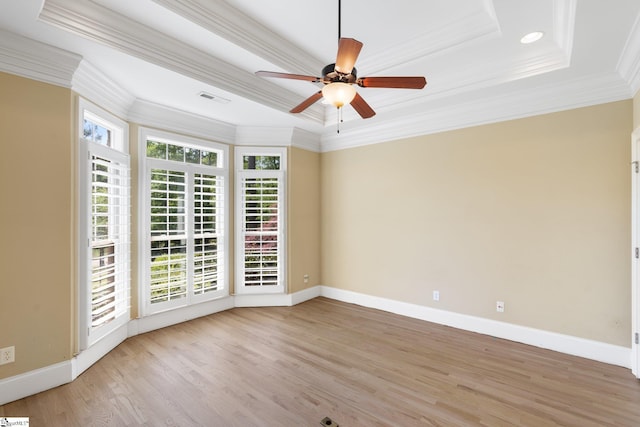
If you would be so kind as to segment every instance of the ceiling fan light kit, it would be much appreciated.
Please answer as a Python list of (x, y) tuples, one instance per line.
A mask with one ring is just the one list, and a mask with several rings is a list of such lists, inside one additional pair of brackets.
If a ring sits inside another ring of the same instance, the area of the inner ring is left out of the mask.
[(338, 50), (335, 63), (327, 65), (323, 68), (321, 77), (265, 71), (257, 71), (256, 75), (263, 77), (269, 77), (302, 80), (324, 84), (322, 90), (317, 92), (292, 109), (290, 113), (300, 113), (323, 97), (330, 104), (334, 106), (339, 110), (346, 104), (350, 104), (363, 119), (374, 117), (375, 112), (359, 94), (353, 85), (361, 87), (419, 89), (425, 88), (426, 80), (423, 76), (409, 77), (367, 77), (357, 78), (357, 72), (354, 66), (363, 45), (360, 41), (352, 38), (342, 38), (340, 25), (341, 19), (341, 4), (338, 0)]
[(335, 82), (324, 86), (321, 91), (324, 98), (328, 103), (338, 108), (342, 108), (346, 104), (350, 104), (356, 94), (356, 89), (351, 84), (339, 82)]

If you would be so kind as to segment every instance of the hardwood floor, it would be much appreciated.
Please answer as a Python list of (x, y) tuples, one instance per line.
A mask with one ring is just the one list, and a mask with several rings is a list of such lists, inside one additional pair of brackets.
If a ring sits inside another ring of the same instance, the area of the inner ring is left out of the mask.
[(342, 427), (359, 426), (640, 426), (640, 382), (626, 369), (323, 298), (318, 298), (293, 307), (257, 308), (237, 308), (128, 339), (71, 383), (0, 407), (0, 416), (30, 416), (30, 426), (319, 426), (326, 415)]

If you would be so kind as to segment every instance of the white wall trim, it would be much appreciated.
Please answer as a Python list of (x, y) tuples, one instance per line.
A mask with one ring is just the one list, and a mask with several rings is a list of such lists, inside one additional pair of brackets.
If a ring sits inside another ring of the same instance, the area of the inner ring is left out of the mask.
[(329, 287), (322, 285), (321, 296), (345, 302), (390, 312), (409, 317), (454, 327), (460, 329), (475, 332), (581, 357), (627, 368), (631, 367), (631, 349), (624, 347), (586, 339), (488, 319), (428, 307)]
[(631, 319), (632, 323), (631, 338), (632, 345), (631, 358), (631, 369), (633, 374), (640, 379), (640, 361), (639, 346), (635, 340), (635, 335), (640, 332), (640, 270), (640, 261), (633, 254), (636, 248), (640, 247), (640, 221), (638, 217), (640, 214), (640, 175), (634, 172), (638, 166), (636, 162), (640, 161), (640, 126), (633, 131), (631, 138), (631, 199), (632, 209), (631, 234), (632, 238), (630, 252), (631, 261), (632, 311)]
[(234, 125), (185, 111), (147, 101), (136, 99), (129, 110), (127, 115), (128, 121), (144, 126), (152, 127), (158, 129), (180, 133), (208, 140), (215, 136), (215, 141), (230, 144), (234, 143), (236, 130)]
[(52, 365), (0, 380), (0, 405), (14, 401), (70, 382), (72, 378), (72, 362), (69, 360)]
[(640, 16), (639, 14), (633, 25), (620, 57), (618, 61), (616, 69), (628, 83), (634, 95), (640, 89)]
[(128, 337), (133, 336), (180, 323), (219, 312), (234, 308), (234, 301), (233, 297), (226, 296), (221, 298), (184, 307), (154, 314), (140, 318), (131, 320), (128, 325), (129, 330)]
[(9, 73), (55, 85), (69, 88), (72, 84), (73, 75), (81, 60), (82, 56), (0, 29), (0, 71)]
[(100, 70), (85, 60), (80, 63), (73, 77), (71, 88), (81, 96), (93, 102), (98, 104), (120, 118), (127, 118), (127, 114), (136, 99), (133, 95), (111, 79)]
[(245, 145), (254, 146), (292, 146), (312, 151), (319, 152), (321, 140), (319, 135), (299, 128), (291, 127), (270, 127), (248, 126), (237, 126), (235, 144), (243, 146)]
[(631, 349), (614, 345), (556, 333), (428, 307), (339, 289), (326, 286), (316, 286), (291, 294), (269, 295), (238, 295), (226, 297), (200, 304), (132, 320), (105, 337), (93, 346), (70, 360), (0, 380), (0, 405), (8, 403), (70, 382), (127, 338), (143, 333), (236, 307), (293, 306), (320, 296), (453, 327), (565, 353), (627, 368), (631, 368)]
[(72, 360), (72, 375), (68, 382), (73, 381), (81, 374), (125, 340), (128, 338), (128, 328), (126, 323), (125, 323), (105, 336), (88, 348), (77, 355)]
[[(394, 109), (376, 108), (378, 115), (368, 121), (344, 121), (344, 133), (326, 132), (321, 136), (321, 153), (387, 142), (407, 138), (529, 117), (629, 99), (633, 97), (626, 82), (615, 72), (569, 79), (561, 83), (553, 83), (525, 89), (507, 92), (502, 92), (492, 88), (483, 88), (486, 95), (482, 100), (462, 101), (453, 106), (442, 104), (448, 97), (460, 95), (454, 87), (450, 90), (434, 94), (426, 101), (420, 99), (408, 100), (402, 105), (396, 105)], [(382, 120), (375, 120), (379, 115)]]
[[(46, 0), (39, 15), (40, 20), (63, 29), (92, 41), (207, 84), (271, 107), (282, 110), (284, 105), (290, 106), (299, 101), (300, 95), (266, 79), (258, 79), (253, 73), (214, 56), (203, 50), (194, 47), (182, 41), (136, 21), (96, 2), (69, 0)], [(314, 109), (302, 114), (322, 124), (323, 116), (320, 110)]]
[(235, 307), (257, 307), (280, 306), (293, 306), (317, 297), (321, 295), (321, 286), (316, 286), (311, 288), (300, 291), (290, 294), (242, 294), (234, 296), (235, 302)]

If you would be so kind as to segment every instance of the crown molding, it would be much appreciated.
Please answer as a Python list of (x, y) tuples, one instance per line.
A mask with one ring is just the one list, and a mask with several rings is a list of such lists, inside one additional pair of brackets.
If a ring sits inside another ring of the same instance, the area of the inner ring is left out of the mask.
[(158, 104), (138, 99), (133, 104), (127, 114), (127, 119), (132, 122), (145, 126), (210, 140), (215, 137), (215, 141), (234, 145), (236, 137), (236, 128), (234, 125), (199, 115), (190, 113), (180, 110)]
[(80, 64), (73, 77), (72, 84), (72, 89), (81, 96), (101, 106), (112, 113), (122, 118), (126, 118), (129, 111), (136, 99), (132, 94), (124, 89), (84, 59)]
[(195, 23), (209, 31), (222, 37), (250, 52), (286, 70), (293, 70), (297, 73), (315, 75), (325, 66), (326, 62), (311, 55), (305, 50), (274, 32), (259, 22), (248, 16), (225, 1), (219, 0), (151, 0), (157, 4)]
[(321, 135), (298, 128), (293, 128), (292, 139), (292, 146), (307, 150), (307, 151), (320, 152), (321, 146)]
[(0, 71), (67, 88), (71, 87), (74, 73), (82, 60), (82, 56), (0, 29)]
[(316, 152), (320, 152), (320, 135), (297, 128), (285, 127), (278, 128), (266, 127), (238, 126), (236, 130), (236, 145), (257, 146), (290, 146)]
[[(282, 111), (289, 105), (295, 105), (300, 102), (300, 95), (259, 77), (240, 68), (129, 18), (112, 10), (87, 0), (47, 0), (44, 4), (39, 19), (85, 38), (186, 76), (254, 101)], [(302, 114), (309, 119), (318, 123), (323, 123), (324, 115), (321, 109), (309, 109)]]
[(639, 14), (634, 23), (617, 64), (617, 70), (620, 74), (629, 84), (633, 94), (637, 93), (640, 89), (640, 16)]
[(385, 115), (383, 123), (378, 124), (371, 121), (367, 123), (353, 123), (339, 135), (327, 131), (321, 138), (321, 152), (327, 152), (464, 128), (538, 115), (628, 99), (631, 97), (628, 85), (615, 73), (603, 75), (594, 75), (536, 87), (535, 90), (525, 89), (484, 97), (474, 101), (464, 102), (450, 106), (432, 105), (438, 103), (409, 103), (403, 108)]
[(236, 129), (236, 135), (235, 144), (242, 146), (291, 146), (292, 134), (292, 128), (286, 127), (274, 127), (252, 126), (238, 126)]

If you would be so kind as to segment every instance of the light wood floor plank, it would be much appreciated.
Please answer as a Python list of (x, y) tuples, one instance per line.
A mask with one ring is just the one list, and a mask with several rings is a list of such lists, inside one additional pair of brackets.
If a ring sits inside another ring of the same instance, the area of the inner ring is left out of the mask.
[(130, 338), (71, 383), (0, 407), (0, 416), (29, 416), (32, 426), (317, 426), (326, 415), (342, 426), (584, 426), (640, 426), (640, 384), (629, 370), (584, 359), (318, 297), (295, 307), (238, 308)]

